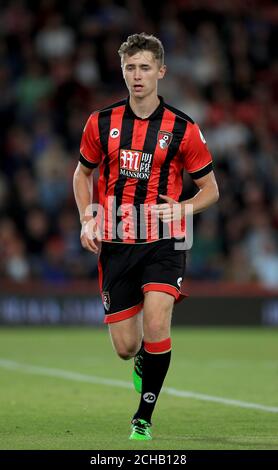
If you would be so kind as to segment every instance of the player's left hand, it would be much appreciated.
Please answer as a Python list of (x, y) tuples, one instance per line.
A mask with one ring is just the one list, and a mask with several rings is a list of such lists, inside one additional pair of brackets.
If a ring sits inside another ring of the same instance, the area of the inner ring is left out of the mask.
[(169, 197), (165, 195), (159, 195), (160, 198), (166, 201), (166, 203), (156, 205), (152, 206), (152, 211), (165, 223), (177, 220), (181, 220), (184, 216), (183, 209), (184, 209), (182, 204)]

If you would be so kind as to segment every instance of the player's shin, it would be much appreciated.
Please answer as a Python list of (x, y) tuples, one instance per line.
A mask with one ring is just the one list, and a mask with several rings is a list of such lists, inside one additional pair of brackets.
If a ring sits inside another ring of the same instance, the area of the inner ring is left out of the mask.
[(169, 338), (162, 341), (149, 343), (144, 340), (143, 364), (142, 373), (142, 388), (140, 404), (138, 409), (134, 416), (134, 419), (140, 418), (145, 420), (150, 423), (152, 414), (160, 392), (169, 367), (171, 356), (171, 339)]

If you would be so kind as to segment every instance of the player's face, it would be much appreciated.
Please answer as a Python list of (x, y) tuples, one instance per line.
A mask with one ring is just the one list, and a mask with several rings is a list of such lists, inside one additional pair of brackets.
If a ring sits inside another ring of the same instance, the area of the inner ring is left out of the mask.
[(122, 59), (122, 65), (123, 75), (128, 89), (131, 96), (141, 99), (152, 94), (152, 93), (157, 94), (157, 82), (164, 77), (166, 69), (165, 65), (161, 66), (155, 58), (152, 52), (148, 51), (144, 51), (136, 53), (132, 56), (124, 55)]

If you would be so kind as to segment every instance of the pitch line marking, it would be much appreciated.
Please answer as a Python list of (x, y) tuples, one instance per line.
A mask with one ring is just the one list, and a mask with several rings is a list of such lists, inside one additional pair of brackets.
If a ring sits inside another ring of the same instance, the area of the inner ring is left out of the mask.
[[(24, 373), (47, 376), (48, 377), (56, 377), (60, 379), (72, 380), (79, 382), (91, 383), (99, 385), (104, 385), (132, 389), (134, 385), (129, 382), (121, 380), (103, 378), (55, 368), (50, 368), (21, 363), (6, 359), (0, 359), (0, 367), (10, 370), (18, 371)], [(203, 394), (190, 391), (185, 391), (167, 387), (163, 387), (162, 392), (172, 396), (184, 398), (190, 398), (203, 401), (219, 403), (230, 406), (236, 406), (242, 408), (253, 409), (273, 413), (278, 413), (278, 407), (270, 406), (254, 403), (231, 399)]]

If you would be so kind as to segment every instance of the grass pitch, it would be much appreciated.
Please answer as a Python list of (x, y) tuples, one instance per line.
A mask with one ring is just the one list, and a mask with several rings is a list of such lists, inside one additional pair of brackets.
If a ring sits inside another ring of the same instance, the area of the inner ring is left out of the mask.
[[(217, 329), (177, 328), (172, 330), (173, 353), (170, 369), (165, 382), (165, 387), (184, 392), (192, 392), (193, 396), (175, 396), (165, 392), (161, 394), (153, 416), (153, 440), (149, 442), (132, 442), (128, 440), (131, 417), (138, 405), (139, 395), (128, 384), (131, 380), (132, 362), (118, 359), (112, 349), (107, 329), (85, 328), (2, 328), (0, 334), (0, 449), (81, 449), (85, 450), (130, 449), (188, 450), (193, 449), (278, 449), (278, 331), (274, 329)], [(225, 404), (220, 401), (224, 399), (236, 400)], [(264, 405), (265, 409), (256, 409), (255, 404)]]

